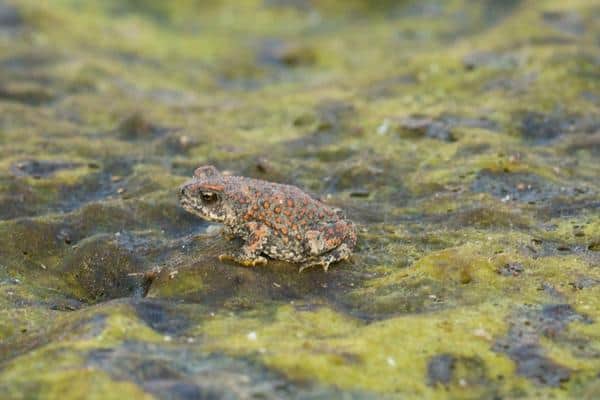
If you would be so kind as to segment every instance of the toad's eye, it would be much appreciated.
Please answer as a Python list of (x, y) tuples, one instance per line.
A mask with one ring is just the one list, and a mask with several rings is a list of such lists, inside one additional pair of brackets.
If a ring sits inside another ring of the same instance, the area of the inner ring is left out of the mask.
[(212, 192), (202, 192), (201, 195), (202, 201), (205, 203), (210, 203), (214, 202), (217, 198), (216, 194)]

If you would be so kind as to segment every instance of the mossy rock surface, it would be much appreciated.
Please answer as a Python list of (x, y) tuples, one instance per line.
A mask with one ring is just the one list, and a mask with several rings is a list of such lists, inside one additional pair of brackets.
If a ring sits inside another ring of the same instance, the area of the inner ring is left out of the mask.
[[(295, 398), (299, 399), (600, 398), (600, 53), (598, 49), (600, 6), (592, 0), (428, 1), (181, 0), (165, 1), (0, 0), (0, 397), (11, 399)], [(218, 261), (218, 255), (241, 245), (220, 236), (218, 226), (196, 218), (178, 207), (177, 188), (203, 163), (240, 175), (297, 185), (346, 213), (359, 226), (359, 241), (353, 258), (328, 269), (297, 272), (297, 266), (276, 261), (250, 269)]]

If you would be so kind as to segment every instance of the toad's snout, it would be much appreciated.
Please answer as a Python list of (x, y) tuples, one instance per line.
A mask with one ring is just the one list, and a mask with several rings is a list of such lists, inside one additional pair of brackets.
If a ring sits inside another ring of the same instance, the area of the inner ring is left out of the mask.
[(192, 195), (194, 186), (193, 182), (188, 181), (180, 186), (179, 187), (179, 197), (186, 197)]
[(180, 197), (185, 197), (187, 193), (187, 185), (185, 184), (180, 186), (179, 187), (179, 192), (178, 190), (179, 196)]

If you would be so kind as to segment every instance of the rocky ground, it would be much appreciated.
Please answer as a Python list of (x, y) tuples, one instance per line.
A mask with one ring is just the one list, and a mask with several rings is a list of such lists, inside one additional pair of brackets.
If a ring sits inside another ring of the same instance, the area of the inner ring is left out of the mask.
[[(247, 1), (71, 0), (0, 1), (0, 392), (7, 399), (56, 398), (280, 399), (481, 398), (600, 398), (600, 24), (600, 2), (587, 0), (417, 1), (251, 0)], [(277, 262), (253, 270), (219, 262), (216, 255), (240, 244), (222, 239), (218, 227), (190, 216), (177, 205), (177, 188), (198, 165), (209, 163), (237, 174), (295, 184), (343, 210), (360, 226), (359, 243), (353, 261), (299, 274), (293, 265)]]

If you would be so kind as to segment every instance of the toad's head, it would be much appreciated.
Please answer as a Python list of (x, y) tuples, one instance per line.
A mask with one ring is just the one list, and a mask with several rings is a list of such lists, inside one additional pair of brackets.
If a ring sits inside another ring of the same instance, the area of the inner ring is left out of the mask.
[(213, 166), (202, 166), (195, 170), (193, 179), (182, 185), (179, 190), (180, 203), (185, 210), (207, 220), (217, 222), (224, 222), (227, 216), (228, 210), (225, 203), (225, 184), (223, 175)]

